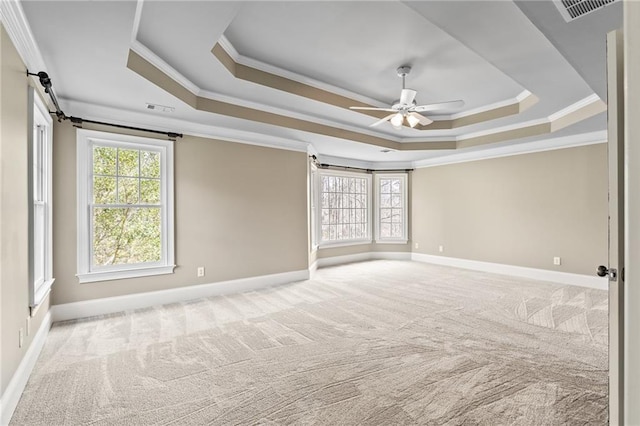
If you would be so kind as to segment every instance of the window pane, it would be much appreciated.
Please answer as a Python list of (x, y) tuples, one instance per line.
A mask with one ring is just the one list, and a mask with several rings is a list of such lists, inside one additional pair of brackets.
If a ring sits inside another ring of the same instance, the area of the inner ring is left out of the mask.
[(116, 191), (116, 177), (111, 177), (95, 176), (94, 179), (93, 193), (94, 195), (94, 203), (99, 204), (112, 204), (117, 202)]
[(329, 225), (322, 225), (322, 237), (321, 235), (322, 240), (329, 240), (330, 235), (329, 234)]
[(140, 152), (141, 158), (141, 176), (143, 177), (160, 178), (160, 154), (156, 152), (142, 151)]
[(358, 239), (366, 237), (362, 226), (355, 226), (356, 223), (366, 222), (367, 214), (366, 193), (362, 193), (366, 187), (367, 178), (363, 178), (340, 176), (321, 176), (322, 183), (320, 196), (322, 201), (321, 220), (321, 225), (330, 225), (326, 228), (322, 226), (322, 241), (336, 241)]
[(118, 149), (118, 176), (124, 176), (135, 177), (139, 176), (139, 150)]
[(402, 221), (402, 210), (400, 209), (391, 209), (391, 222), (396, 223), (401, 223)]
[(386, 179), (381, 179), (380, 182), (380, 192), (383, 193), (390, 193), (391, 189), (390, 188), (390, 180)]
[(139, 179), (135, 178), (118, 178), (118, 203), (123, 204), (137, 204), (139, 200), (138, 191)]
[(39, 203), (34, 204), (34, 227), (33, 231), (34, 257), (34, 283), (37, 285), (41, 284), (44, 280), (45, 276), (45, 238), (46, 208), (45, 204)]
[(93, 257), (92, 261), (94, 266), (99, 266), (153, 262), (159, 262), (161, 258), (161, 215), (160, 208), (135, 208), (95, 208), (93, 216)]
[(401, 180), (399, 179), (393, 179), (392, 184), (392, 190), (391, 192), (395, 194), (400, 194), (401, 192)]
[(101, 146), (95, 146), (93, 149), (93, 170), (94, 174), (116, 176), (116, 154), (117, 150), (116, 148)]
[(406, 182), (405, 178), (388, 176), (379, 178), (379, 187), (378, 185), (379, 194), (378, 219), (379, 233), (378, 237), (382, 239), (406, 239), (405, 231), (406, 211), (406, 203), (404, 187)]
[(387, 208), (384, 208), (380, 209), (380, 218), (381, 222), (385, 222), (387, 223), (391, 221), (391, 214), (392, 209)]
[(384, 223), (380, 224), (380, 233), (382, 238), (390, 238), (391, 236), (391, 224), (387, 223)]
[(140, 202), (145, 203), (152, 204), (160, 202), (160, 180), (156, 179), (140, 179)]

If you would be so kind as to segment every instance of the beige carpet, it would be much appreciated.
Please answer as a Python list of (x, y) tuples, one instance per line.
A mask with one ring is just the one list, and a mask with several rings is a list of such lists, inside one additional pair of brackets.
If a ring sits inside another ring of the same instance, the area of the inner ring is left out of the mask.
[(251, 293), (205, 299), (150, 308), (107, 317), (55, 324), (11, 422), (15, 425), (63, 425), (318, 424), (353, 425), (448, 424), (524, 425), (607, 424), (607, 294), (601, 291), (510, 278), (501, 276), (401, 261), (374, 261), (319, 270), (313, 280)]

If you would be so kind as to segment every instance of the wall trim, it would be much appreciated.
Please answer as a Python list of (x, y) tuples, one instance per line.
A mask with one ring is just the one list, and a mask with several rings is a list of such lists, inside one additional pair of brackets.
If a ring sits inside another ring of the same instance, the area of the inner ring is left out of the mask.
[(20, 1), (0, 1), (0, 20), (3, 24), (10, 38), (24, 63), (30, 71), (36, 73), (40, 71), (46, 71), (46, 66), (41, 53), (37, 44), (25, 15)]
[(601, 290), (608, 290), (608, 279), (594, 276), (539, 269), (510, 265), (441, 256), (416, 253), (411, 253), (411, 259), (415, 261), (460, 268), (505, 275), (542, 281), (546, 281), (563, 284), (591, 288)]
[(311, 146), (308, 142), (244, 130), (238, 128), (224, 127), (218, 125), (198, 123), (176, 118), (150, 113), (70, 100), (61, 100), (64, 107), (74, 111), (74, 115), (81, 115), (88, 119), (114, 121), (133, 126), (149, 126), (161, 130), (174, 131), (179, 128), (184, 135), (220, 140), (236, 143), (300, 152), (308, 152)]
[(55, 322), (121, 312), (134, 309), (146, 308), (152, 306), (185, 301), (200, 298), (252, 291), (264, 288), (301, 281), (308, 280), (310, 276), (309, 269), (253, 277), (195, 285), (177, 288), (119, 296), (88, 300), (57, 305), (51, 307), (53, 321)]
[(511, 156), (529, 154), (568, 148), (572, 148), (608, 142), (607, 131), (603, 130), (562, 137), (550, 138), (546, 138), (530, 142), (520, 143), (514, 144), (510, 142), (498, 147), (480, 150), (461, 152), (456, 152), (413, 162), (413, 168), (424, 168), (489, 159), (499, 158)]
[(411, 260), (411, 252), (365, 252), (356, 254), (319, 258), (315, 263), (317, 264), (316, 268), (326, 267), (371, 260)]
[(318, 262), (316, 259), (309, 267), (309, 273), (310, 279), (313, 279), (316, 272), (318, 268)]
[(21, 397), (33, 369), (45, 343), (52, 324), (52, 314), (50, 310), (45, 316), (29, 347), (26, 352), (0, 400), (0, 425), (7, 425), (9, 422)]

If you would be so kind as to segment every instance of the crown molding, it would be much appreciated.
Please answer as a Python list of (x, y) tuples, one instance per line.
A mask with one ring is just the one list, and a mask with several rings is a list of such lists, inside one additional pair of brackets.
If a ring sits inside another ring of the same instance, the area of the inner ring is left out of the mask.
[(360, 94), (345, 89), (325, 82), (272, 65), (253, 58), (245, 56), (239, 53), (228, 39), (223, 34), (218, 41), (218, 43), (236, 63), (282, 77), (323, 90), (343, 96), (374, 106), (385, 108), (389, 106), (388, 103)]
[(447, 115), (439, 115), (433, 117), (434, 121), (449, 120), (454, 120), (477, 114), (487, 112), (496, 109), (516, 104), (521, 104), (525, 100), (534, 95), (526, 89), (516, 96), (516, 97), (496, 102), (479, 107), (456, 113)]
[(193, 94), (197, 96), (200, 92), (200, 88), (156, 54), (153, 51), (137, 40), (133, 40), (129, 48), (136, 53), (186, 89)]
[(530, 142), (510, 144), (509, 145), (472, 151), (454, 153), (413, 162), (413, 168), (423, 168), (481, 160), (528, 154), (539, 152), (583, 146), (603, 143), (607, 143), (607, 130), (599, 131), (556, 138), (548, 138)]
[(2, 0), (0, 3), (0, 20), (4, 26), (10, 38), (17, 50), (22, 60), (29, 71), (33, 72), (46, 71), (46, 66), (43, 57), (36, 42), (23, 10), (20, 2), (16, 0)]
[(137, 37), (139, 30), (141, 19), (142, 11), (144, 0), (138, 0), (136, 4), (136, 9), (134, 17), (134, 21), (132, 29), (131, 41), (132, 45), (137, 39)]
[[(253, 101), (248, 101), (214, 92), (201, 89), (148, 48), (135, 39), (131, 45), (131, 50), (197, 97), (261, 111), (276, 115), (332, 128), (338, 132), (343, 131), (361, 135), (365, 138), (370, 137), (381, 139), (380, 134), (369, 129), (352, 126), (334, 120), (297, 112)], [(382, 139), (395, 148), (403, 150), (413, 150), (412, 144), (467, 142), (459, 147), (479, 144), (483, 144), (499, 142), (505, 139), (510, 132), (532, 132), (528, 136), (538, 135), (552, 132), (551, 125), (555, 120), (574, 114), (600, 100), (598, 96), (593, 94), (555, 113), (548, 117), (459, 135), (444, 135), (428, 137), (421, 136), (400, 137), (384, 133)], [(516, 103), (527, 104), (527, 100), (535, 100), (533, 95), (525, 90), (514, 98), (491, 105), (502, 107), (512, 105)], [(225, 37), (221, 37), (223, 44), (217, 43), (223, 49), (229, 49), (231, 53), (224, 51), (234, 60), (241, 57)], [(483, 109), (479, 111), (474, 110), (473, 114), (487, 112)], [(493, 141), (477, 141), (494, 137)], [(423, 147), (414, 149), (427, 149)]]
[(479, 150), (452, 153), (413, 162), (376, 162), (320, 154), (312, 143), (284, 139), (280, 137), (211, 125), (195, 123), (185, 120), (152, 114), (62, 99), (65, 107), (86, 118), (102, 121), (114, 121), (135, 126), (145, 126), (168, 131), (180, 130), (185, 135), (222, 140), (230, 142), (301, 152), (317, 156), (320, 162), (341, 166), (365, 168), (373, 170), (423, 168), (517, 155), (603, 143), (607, 143), (607, 131), (599, 131), (558, 138), (548, 138), (530, 142), (511, 144), (504, 146)]
[[(596, 94), (592, 94), (548, 116), (549, 117), (498, 127), (492, 128), (475, 132), (464, 134), (457, 137), (456, 141), (463, 141), (512, 131), (547, 124), (552, 124), (560, 119), (579, 112), (584, 109), (598, 102), (602, 102)], [(606, 105), (604, 105), (605, 109), (606, 111)]]
[(579, 110), (597, 102), (601, 102), (600, 97), (595, 93), (578, 101), (548, 116), (549, 121), (552, 122), (564, 117)]
[[(227, 38), (223, 34), (218, 41), (219, 45), (231, 58), (235, 62), (242, 65), (316, 88), (339, 95), (374, 106), (386, 108), (388, 104), (372, 98), (299, 74), (284, 69), (241, 54), (237, 50)], [(433, 121), (442, 121), (455, 120), (490, 111), (512, 105), (521, 104), (528, 98), (534, 95), (526, 89), (513, 98), (506, 99), (464, 111), (452, 114), (444, 114), (435, 116)]]
[(328, 155), (318, 154), (317, 156), (319, 163), (329, 164), (333, 166), (349, 167), (353, 167), (372, 170), (374, 171), (378, 170), (393, 169), (409, 169), (413, 168), (413, 163), (410, 161), (391, 161), (387, 162), (377, 161), (367, 161)]
[(295, 140), (242, 130), (235, 128), (228, 128), (215, 125), (196, 123), (186, 120), (132, 110), (123, 109), (71, 100), (61, 99), (66, 109), (73, 111), (75, 115), (88, 119), (107, 122), (111, 121), (136, 127), (148, 127), (165, 131), (178, 131), (186, 135), (266, 147), (309, 153), (315, 153), (315, 149), (309, 143)]

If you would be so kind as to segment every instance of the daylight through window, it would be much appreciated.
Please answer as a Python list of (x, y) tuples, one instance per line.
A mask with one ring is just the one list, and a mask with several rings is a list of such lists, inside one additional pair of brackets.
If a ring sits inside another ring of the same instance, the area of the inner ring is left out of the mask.
[(321, 233), (320, 231), (321, 243), (332, 243), (370, 240), (369, 211), (370, 175), (346, 174), (323, 172), (320, 177)]
[(376, 176), (377, 200), (377, 211), (378, 215), (377, 228), (377, 240), (381, 241), (406, 242), (407, 238), (407, 221), (406, 198), (406, 174), (398, 175), (387, 175), (384, 174)]
[(168, 142), (148, 140), (144, 143), (132, 140), (124, 142), (88, 138), (85, 144), (88, 163), (86, 180), (89, 184), (85, 191), (88, 216), (86, 220), (87, 230), (86, 241), (89, 257), (82, 264), (80, 269), (86, 274), (103, 274), (95, 276), (109, 280), (108, 272), (141, 270), (143, 274), (128, 274), (134, 276), (167, 273), (166, 268), (156, 272), (150, 267), (173, 267), (170, 236), (170, 203), (172, 198), (168, 192), (170, 174), (166, 172), (169, 160)]
[(30, 232), (29, 260), (30, 264), (30, 273), (29, 302), (31, 307), (38, 306), (45, 298), (49, 292), (54, 280), (52, 276), (52, 207), (51, 203), (52, 175), (52, 138), (51, 129), (52, 121), (47, 109), (36, 93), (32, 89), (29, 95), (33, 102), (32, 129), (30, 147), (31, 162), (29, 167), (31, 204), (29, 212)]

